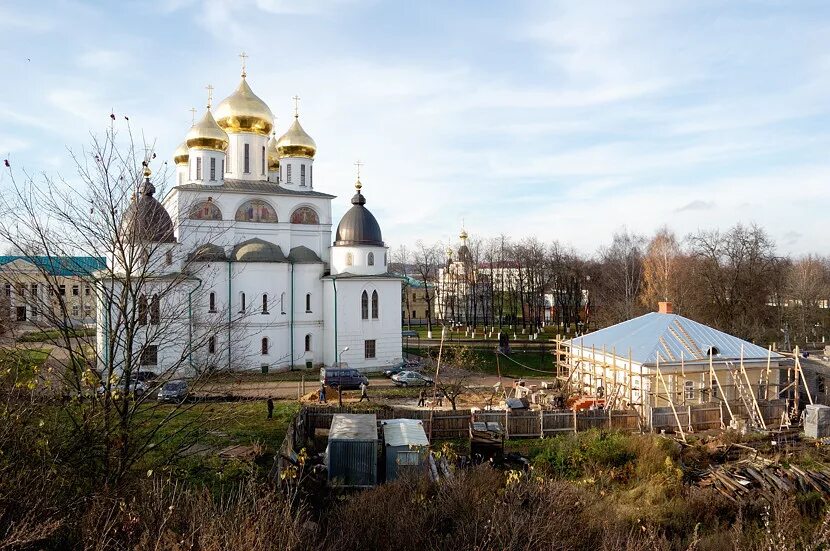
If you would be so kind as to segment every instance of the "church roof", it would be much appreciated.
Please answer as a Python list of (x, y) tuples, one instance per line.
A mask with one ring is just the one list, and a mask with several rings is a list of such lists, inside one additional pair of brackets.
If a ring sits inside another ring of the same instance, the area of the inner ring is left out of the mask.
[(295, 263), (321, 263), (322, 261), (320, 257), (312, 250), (304, 246), (299, 246), (292, 248), (288, 256), (288, 261)]
[[(710, 350), (716, 362), (735, 361), (740, 359), (742, 346), (744, 360), (766, 360), (769, 354), (767, 349), (695, 321), (676, 314), (652, 312), (633, 319), (585, 335), (571, 340), (569, 344), (586, 349), (593, 349), (599, 354), (603, 349), (609, 354), (615, 349), (617, 356), (627, 358), (630, 350), (632, 359), (635, 363), (654, 365), (659, 357), (660, 364), (680, 363), (682, 357), (685, 362), (708, 361)], [(779, 354), (773, 352), (771, 358), (776, 359), (782, 358)]]
[(187, 260), (191, 262), (223, 262), (227, 260), (227, 255), (226, 255), (223, 247), (211, 243), (207, 243), (200, 246), (187, 256)]
[(231, 257), (236, 262), (285, 262), (286, 258), (278, 245), (263, 240), (258, 238), (254, 238), (236, 245), (233, 250)]
[(328, 198), (335, 198), (336, 196), (311, 190), (309, 191), (302, 191), (285, 188), (275, 183), (264, 180), (253, 181), (232, 179), (225, 179), (221, 185), (212, 185), (208, 187), (200, 184), (192, 183), (184, 184), (174, 187), (174, 189), (181, 190), (205, 191), (206, 189), (218, 191), (276, 195)]
[(335, 246), (364, 245), (384, 247), (380, 226), (374, 216), (365, 206), (366, 201), (360, 190), (360, 184), (358, 180), (357, 191), (351, 201), (353, 206), (345, 213), (336, 230)]
[(170, 243), (175, 242), (173, 222), (168, 212), (158, 200), (154, 198), (155, 188), (150, 181), (150, 169), (144, 169), (145, 180), (140, 186), (137, 194), (125, 213), (123, 221), (125, 230), (131, 233), (136, 240), (143, 242)]

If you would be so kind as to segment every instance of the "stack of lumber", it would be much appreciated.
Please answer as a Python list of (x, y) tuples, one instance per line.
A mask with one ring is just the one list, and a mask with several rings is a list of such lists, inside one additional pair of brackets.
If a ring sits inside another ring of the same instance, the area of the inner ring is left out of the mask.
[(775, 496), (792, 495), (799, 493), (817, 492), (826, 499), (830, 497), (830, 471), (822, 469), (809, 469), (790, 464), (786, 466), (780, 464), (755, 460), (745, 460), (723, 466), (713, 467), (702, 473), (700, 485), (706, 487), (712, 487), (727, 498), (735, 502), (760, 496), (772, 500)]

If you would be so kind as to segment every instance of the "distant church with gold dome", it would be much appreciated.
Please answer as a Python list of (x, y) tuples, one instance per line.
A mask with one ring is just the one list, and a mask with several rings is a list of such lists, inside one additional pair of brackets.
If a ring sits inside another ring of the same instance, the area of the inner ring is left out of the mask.
[[(204, 114), (194, 123), (175, 152), (175, 184), (159, 202), (149, 174), (125, 216), (127, 226), (142, 242), (152, 244), (154, 274), (160, 292), (140, 297), (144, 324), (167, 324), (142, 344), (141, 370), (162, 373), (186, 357), (195, 370), (205, 366), (234, 369), (275, 370), (342, 363), (364, 370), (378, 370), (402, 359), (400, 304), (401, 280), (388, 272), (389, 253), (377, 220), (367, 208), (359, 175), (350, 207), (332, 232), (331, 206), (335, 196), (325, 193), (325, 183), (316, 181), (313, 167), (318, 146), (301, 124), (295, 96), (294, 120), (279, 138), (271, 109), (249, 86), (243, 59), (241, 82), (229, 96), (213, 107), (210, 97)], [(174, 277), (187, 279), (187, 306), (183, 300), (166, 302), (162, 283)], [(108, 318), (99, 312), (99, 324)], [(180, 336), (166, 339), (163, 334)]]

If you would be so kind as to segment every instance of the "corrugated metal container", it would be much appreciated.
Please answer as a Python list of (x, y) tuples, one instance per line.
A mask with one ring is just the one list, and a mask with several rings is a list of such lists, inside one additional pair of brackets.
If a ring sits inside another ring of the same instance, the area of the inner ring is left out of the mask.
[(387, 481), (394, 480), (406, 470), (422, 468), (425, 464), (429, 447), (429, 443), (421, 421), (414, 419), (393, 419), (382, 422), (386, 476)]
[(326, 463), (328, 470), (328, 478), (330, 485), (344, 487), (369, 487), (377, 485), (377, 448), (378, 442), (377, 419), (375, 414), (334, 414), (331, 424), (326, 452)]
[(805, 410), (804, 425), (804, 430), (805, 436), (813, 438), (822, 438), (830, 436), (830, 407), (819, 404), (811, 404), (806, 406)]

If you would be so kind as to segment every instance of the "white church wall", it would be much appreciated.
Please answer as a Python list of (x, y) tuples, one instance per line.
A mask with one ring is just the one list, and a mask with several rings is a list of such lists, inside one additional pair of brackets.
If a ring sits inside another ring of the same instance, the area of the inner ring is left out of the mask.
[[(387, 258), (387, 247), (355, 246), (334, 246), (330, 248), (331, 260), (331, 273), (335, 275), (342, 273), (348, 273), (356, 275), (373, 275), (384, 274), (388, 271), (384, 261)], [(369, 264), (370, 260), (369, 255), (373, 255), (373, 265)]]

